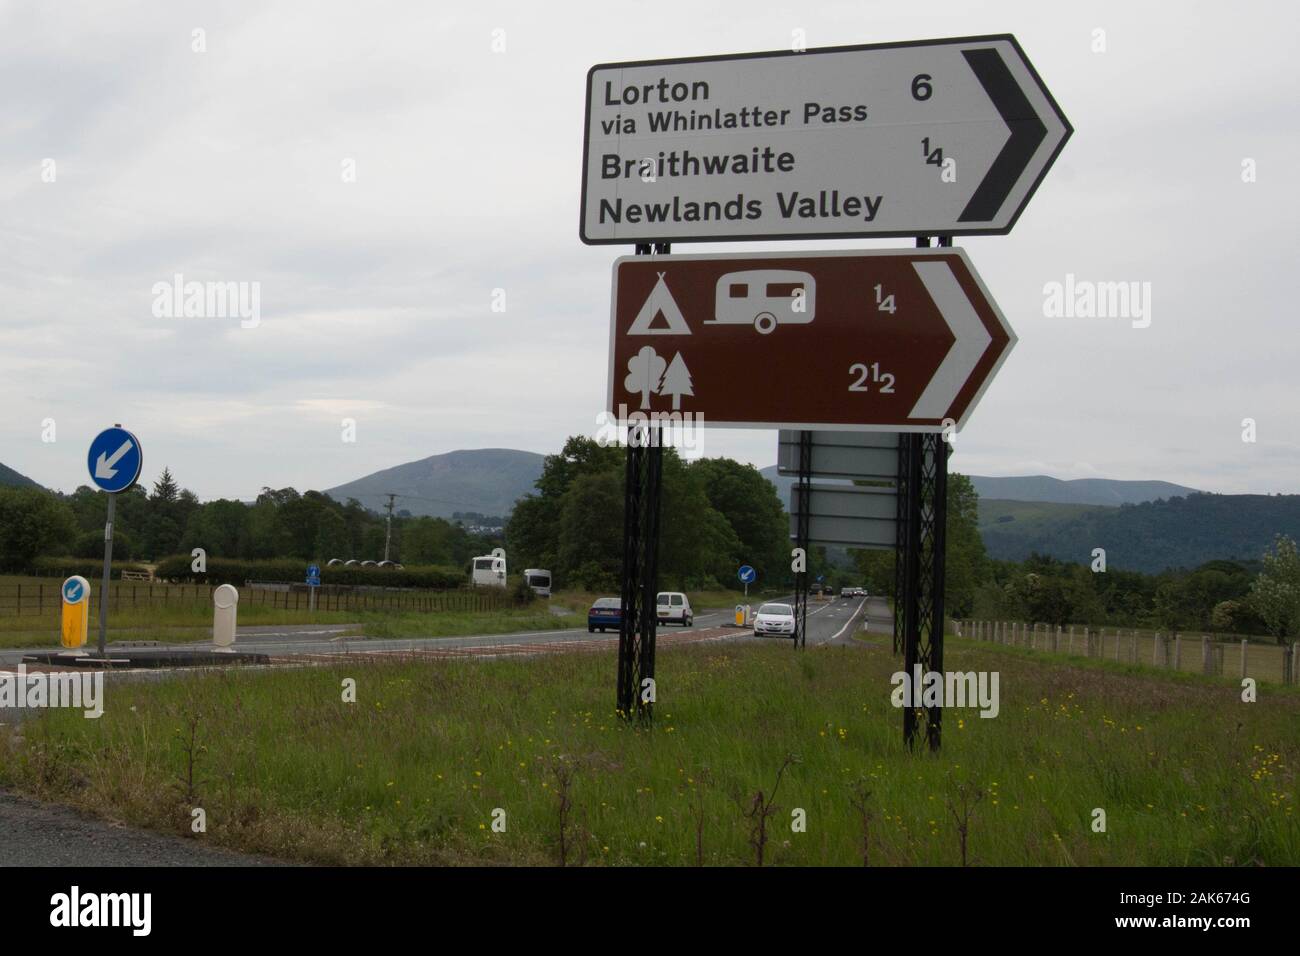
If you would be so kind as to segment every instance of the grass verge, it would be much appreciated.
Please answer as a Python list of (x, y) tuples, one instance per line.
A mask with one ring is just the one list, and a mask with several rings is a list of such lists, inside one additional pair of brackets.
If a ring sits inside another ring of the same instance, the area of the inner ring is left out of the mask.
[[(1279, 865), (1300, 863), (1300, 812), (1296, 810), (1300, 694), (1271, 690), (1247, 705), (1231, 681), (1132, 672), (1115, 663), (1080, 668), (954, 640), (945, 654), (950, 669), (999, 671), (1002, 709), (996, 719), (981, 719), (974, 710), (947, 710), (942, 752), (909, 754), (900, 742), (901, 714), (889, 704), (896, 659), (883, 650), (732, 645), (665, 648), (658, 657), (659, 705), (652, 731), (625, 725), (610, 711), (615, 660), (608, 654), (559, 655), (526, 661), (362, 661), (339, 667), (191, 675), (162, 684), (109, 683), (105, 716), (89, 721), (70, 711), (48, 711), (0, 749), (0, 781), (39, 797), (74, 803), (128, 823), (189, 834), (192, 808), (205, 808), (208, 831), (198, 839), (234, 849), (324, 863), (730, 865), (764, 863), (814, 865)], [(356, 681), (356, 703), (342, 699), (347, 678)], [(1105, 811), (1106, 831), (1094, 831), (1097, 809)]]

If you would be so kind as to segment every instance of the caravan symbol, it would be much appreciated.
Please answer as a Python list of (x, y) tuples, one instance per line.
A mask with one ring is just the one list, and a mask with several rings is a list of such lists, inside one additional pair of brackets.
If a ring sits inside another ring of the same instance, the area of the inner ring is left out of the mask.
[(760, 334), (769, 334), (781, 323), (806, 324), (814, 319), (815, 280), (810, 273), (791, 270), (751, 270), (725, 274), (717, 280), (715, 296), (715, 319), (704, 324), (752, 324)]

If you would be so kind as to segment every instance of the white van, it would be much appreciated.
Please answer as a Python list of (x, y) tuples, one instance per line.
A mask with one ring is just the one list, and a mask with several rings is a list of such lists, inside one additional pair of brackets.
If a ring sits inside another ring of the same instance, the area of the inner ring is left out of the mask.
[(657, 619), (659, 624), (677, 623), (685, 627), (691, 626), (693, 622), (693, 612), (686, 595), (680, 592), (660, 592), (657, 596)]
[(506, 588), (507, 584), (507, 570), (505, 557), (500, 555), (486, 555), (473, 558), (471, 577), (471, 584), (476, 587), (484, 586)]
[(551, 594), (551, 573), (544, 569), (525, 569), (523, 573), (525, 582), (538, 596), (549, 598)]

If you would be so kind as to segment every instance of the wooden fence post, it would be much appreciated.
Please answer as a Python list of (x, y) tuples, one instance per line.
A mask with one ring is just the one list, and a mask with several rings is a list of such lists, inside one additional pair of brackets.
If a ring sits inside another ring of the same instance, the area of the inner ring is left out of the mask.
[(1243, 638), (1240, 643), (1240, 675), (1242, 679), (1246, 679), (1247, 675), (1248, 641)]
[(1173, 639), (1174, 643), (1173, 668), (1176, 672), (1181, 669), (1181, 635), (1175, 631)]

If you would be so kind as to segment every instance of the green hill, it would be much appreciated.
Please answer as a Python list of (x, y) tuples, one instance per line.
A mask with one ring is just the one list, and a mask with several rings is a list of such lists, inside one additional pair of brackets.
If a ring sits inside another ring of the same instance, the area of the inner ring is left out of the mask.
[(324, 491), (340, 502), (355, 498), (368, 508), (379, 510), (386, 506), (389, 492), (397, 495), (395, 507), (413, 514), (450, 518), (455, 512), (477, 512), (485, 515), (504, 516), (509, 514), (518, 498), (534, 490), (532, 485), (541, 473), (544, 456), (531, 452), (508, 449), (478, 449), (454, 451), (386, 469)]
[(1013, 500), (1023, 502), (1046, 502), (1071, 504), (1119, 506), (1199, 493), (1195, 489), (1159, 480), (1124, 480), (1096, 478), (1063, 480), (1043, 475), (1002, 477), (972, 476), (971, 480), (981, 499)]
[(987, 500), (980, 501), (980, 531), (990, 557), (1005, 560), (1022, 560), (1034, 552), (1081, 563), (1091, 562), (1093, 548), (1105, 548), (1108, 567), (1150, 572), (1180, 567), (1191, 568), (1215, 559), (1257, 560), (1279, 532), (1300, 539), (1300, 495), (1222, 495), (1198, 493), (1184, 497), (1112, 507)]
[(17, 472), (1, 463), (0, 466), (0, 486), (17, 487), (41, 487), (38, 483)]

